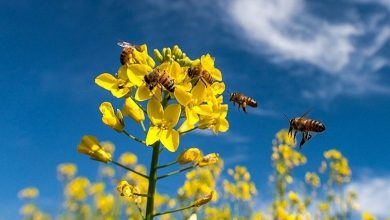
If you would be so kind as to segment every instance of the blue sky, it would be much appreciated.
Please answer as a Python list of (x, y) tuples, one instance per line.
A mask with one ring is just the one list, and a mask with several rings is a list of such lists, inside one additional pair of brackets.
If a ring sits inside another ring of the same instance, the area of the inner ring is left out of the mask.
[[(209, 1), (111, 1), (20, 1), (14, 2), (0, 1), (0, 69), (1, 79), (0, 84), (2, 101), (0, 118), (1, 132), (0, 172), (3, 177), (0, 183), (0, 197), (2, 201), (0, 219), (16, 218), (21, 202), (15, 197), (19, 189), (31, 185), (41, 188), (41, 206), (47, 210), (58, 210), (61, 196), (61, 187), (56, 178), (56, 166), (63, 162), (78, 163), (80, 175), (95, 177), (98, 164), (76, 153), (76, 146), (83, 134), (94, 134), (101, 140), (110, 140), (116, 144), (119, 152), (129, 150), (139, 155), (141, 163), (148, 164), (151, 153), (149, 149), (131, 142), (103, 125), (98, 107), (101, 102), (115, 100), (111, 95), (94, 84), (94, 77), (103, 72), (115, 72), (119, 66), (120, 49), (115, 43), (121, 39), (137, 44), (147, 43), (150, 50), (178, 44), (192, 59), (209, 52), (216, 58), (216, 65), (223, 73), (224, 80), (230, 91), (242, 91), (259, 101), (259, 109), (249, 109), (249, 114), (244, 114), (231, 107), (229, 112), (230, 130), (228, 134), (215, 137), (201, 133), (186, 135), (182, 140), (180, 149), (196, 145), (206, 152), (219, 152), (229, 167), (238, 164), (247, 165), (260, 192), (267, 190), (267, 179), (271, 169), (270, 164), (271, 142), (275, 133), (288, 125), (283, 113), (295, 117), (312, 108), (311, 117), (323, 121), (327, 128), (326, 132), (312, 139), (303, 150), (309, 161), (303, 170), (316, 170), (324, 150), (338, 147), (348, 159), (353, 171), (354, 187), (367, 191), (361, 199), (368, 209), (383, 216), (390, 208), (384, 200), (390, 193), (389, 157), (390, 153), (388, 133), (390, 101), (390, 0), (373, 0), (313, 1), (297, 0), (253, 1), (249, 0)], [(169, 184), (162, 184), (162, 191), (171, 192), (176, 189)], [(366, 198), (378, 194), (379, 201), (374, 203)], [(129, 124), (128, 129), (140, 129)], [(174, 158), (175, 154), (167, 156), (166, 160)]]

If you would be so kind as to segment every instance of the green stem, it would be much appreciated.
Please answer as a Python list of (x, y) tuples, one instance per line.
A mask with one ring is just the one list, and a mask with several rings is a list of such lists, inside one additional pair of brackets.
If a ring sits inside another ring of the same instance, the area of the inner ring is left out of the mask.
[(187, 209), (195, 207), (194, 205), (189, 205), (191, 206), (188, 206), (176, 209), (163, 212), (154, 214), (154, 216), (157, 216), (167, 214), (181, 211)]
[(142, 140), (130, 134), (125, 130), (123, 130), (122, 133), (123, 133), (130, 138), (145, 145), (146, 145), (145, 141)]
[(149, 176), (146, 175), (134, 170), (115, 161), (112, 161), (110, 162), (125, 169), (129, 171), (139, 175), (140, 176), (145, 177), (143, 178), (149, 179)]
[(198, 128), (198, 126), (195, 126), (194, 128), (181, 132), (179, 132), (180, 135), (185, 134)]
[(159, 166), (156, 168), (159, 169), (164, 168), (175, 164), (179, 162), (177, 161), (177, 160), (170, 163)]
[(140, 214), (142, 219), (144, 220), (146, 218), (143, 216), (143, 212), (141, 208), (137, 202), (136, 205)]
[(174, 171), (164, 175), (160, 176), (157, 177), (157, 180), (171, 176), (185, 171), (192, 169), (196, 167), (197, 166), (193, 165), (185, 168), (183, 168), (179, 170)]
[(159, 141), (152, 145), (153, 149), (152, 158), (150, 168), (149, 180), (148, 189), (148, 193), (147, 193), (149, 196), (147, 200), (146, 215), (145, 219), (148, 220), (152, 220), (154, 216), (153, 217), (154, 205), (154, 196), (156, 188), (157, 176), (157, 170), (159, 154), (159, 149), (160, 143)]

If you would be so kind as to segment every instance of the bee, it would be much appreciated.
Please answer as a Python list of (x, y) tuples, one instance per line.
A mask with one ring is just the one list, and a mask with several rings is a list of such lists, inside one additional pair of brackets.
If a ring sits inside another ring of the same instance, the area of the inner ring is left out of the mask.
[(123, 66), (129, 59), (129, 57), (131, 53), (135, 50), (141, 52), (141, 50), (140, 46), (136, 45), (133, 45), (129, 43), (124, 41), (121, 41), (117, 43), (117, 45), (123, 48), (121, 53), (120, 56), (120, 62)]
[(198, 67), (192, 67), (194, 68), (189, 68), (187, 72), (188, 76), (192, 79), (197, 78), (195, 85), (197, 84), (200, 79), (204, 84), (207, 88), (207, 83), (211, 85), (212, 84), (216, 81), (211, 75), (208, 71), (205, 70), (201, 71), (202, 70)]
[(317, 133), (322, 132), (325, 130), (325, 126), (322, 122), (304, 117), (309, 113), (307, 111), (305, 114), (300, 117), (296, 117), (289, 120), (289, 132), (288, 130), (289, 135), (293, 135), (295, 139), (297, 132), (302, 132), (302, 139), (299, 146), (301, 150), (304, 143), (311, 139), (312, 135), (311, 132), (315, 132)]
[(149, 89), (149, 90), (153, 90), (154, 87), (158, 85), (160, 85), (161, 89), (163, 87), (170, 92), (174, 92), (175, 88), (174, 80), (171, 79), (165, 70), (164, 71), (158, 70), (160, 69), (156, 69), (144, 76), (144, 80), (147, 85), (148, 85)]
[(238, 104), (238, 108), (239, 110), (241, 106), (243, 110), (245, 113), (246, 111), (246, 107), (248, 106), (255, 107), (253, 108), (257, 107), (257, 103), (254, 99), (244, 95), (238, 92), (234, 92), (230, 94), (230, 101), (232, 101), (234, 106), (236, 102)]

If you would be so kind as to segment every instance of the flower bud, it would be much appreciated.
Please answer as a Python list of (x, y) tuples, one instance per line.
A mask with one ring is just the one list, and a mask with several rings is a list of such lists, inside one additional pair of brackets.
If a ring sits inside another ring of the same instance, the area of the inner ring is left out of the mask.
[(218, 162), (219, 158), (219, 154), (215, 153), (210, 153), (212, 154), (209, 154), (205, 156), (199, 161), (198, 160), (197, 166), (202, 167), (214, 164)]
[(129, 97), (130, 98), (127, 98), (123, 107), (123, 114), (130, 117), (138, 123), (139, 123), (145, 119), (144, 113), (143, 111), (135, 101)]
[(91, 158), (92, 159), (106, 163), (112, 161), (112, 157), (110, 153), (106, 152), (100, 145), (96, 137), (88, 135), (84, 135), (86, 136), (83, 136), (80, 144), (79, 144), (77, 149), (79, 153), (82, 153), (90, 156)]
[(206, 204), (212, 200), (214, 191), (212, 191), (207, 195), (205, 195), (195, 201), (193, 205), (196, 207), (199, 207)]
[(183, 152), (178, 156), (177, 160), (179, 164), (186, 164), (188, 163), (197, 161), (201, 155), (201, 151), (197, 148), (189, 148)]

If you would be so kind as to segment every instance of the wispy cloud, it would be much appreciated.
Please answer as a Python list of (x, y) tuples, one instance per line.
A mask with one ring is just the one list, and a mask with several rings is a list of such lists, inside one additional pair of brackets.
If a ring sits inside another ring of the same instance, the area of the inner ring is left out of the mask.
[(365, 178), (361, 180), (355, 181), (348, 186), (348, 189), (354, 191), (358, 193), (358, 198), (360, 205), (365, 209), (361, 211), (368, 211), (373, 214), (379, 217), (383, 218), (388, 217), (390, 208), (389, 197), (390, 199), (390, 176), (381, 176), (383, 177)]
[[(231, 0), (225, 9), (230, 17), (232, 22), (239, 30), (240, 36), (250, 40), (251, 51), (269, 54), (276, 62), (287, 61), (313, 65), (318, 68), (317, 74), (311, 74), (310, 79), (316, 86), (303, 91), (303, 96), (307, 98), (317, 98), (330, 99), (342, 94), (360, 95), (373, 92), (390, 94), (389, 87), (381, 83), (381, 77), (374, 73), (384, 67), (389, 65), (390, 61), (378, 53), (390, 38), (389, 25), (383, 24), (383, 20), (388, 18), (379, 13), (369, 15), (363, 19), (351, 21), (340, 15), (337, 21), (330, 22), (327, 18), (314, 14), (305, 0), (277, 0), (273, 1), (261, 0)], [(346, 7), (344, 13), (350, 12), (350, 8)], [(382, 0), (377, 2), (383, 4), (389, 1)], [(260, 48), (254, 51), (253, 48)]]
[(277, 117), (281, 116), (281, 113), (277, 111), (268, 109), (261, 108), (257, 108), (255, 109), (251, 109), (251, 111), (247, 114), (252, 114), (257, 116), (266, 117)]
[[(221, 139), (232, 144), (242, 144), (249, 143), (252, 139), (249, 137), (230, 130), (228, 132), (224, 133), (219, 133), (218, 136), (220, 136)], [(194, 134), (204, 136), (213, 136), (214, 134), (212, 131), (207, 129), (205, 130), (204, 130), (197, 129), (193, 131)]]

